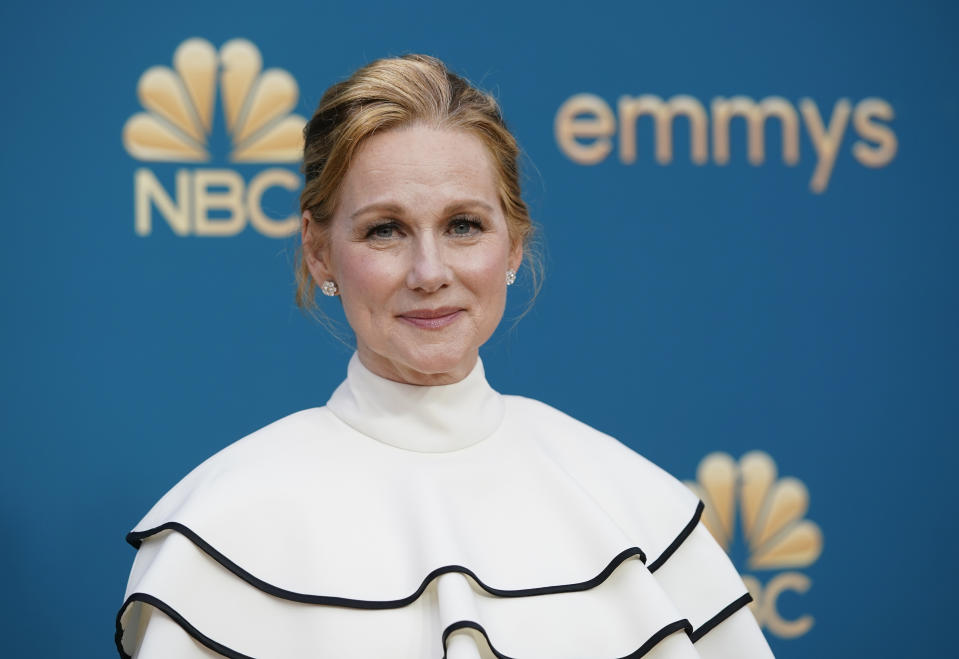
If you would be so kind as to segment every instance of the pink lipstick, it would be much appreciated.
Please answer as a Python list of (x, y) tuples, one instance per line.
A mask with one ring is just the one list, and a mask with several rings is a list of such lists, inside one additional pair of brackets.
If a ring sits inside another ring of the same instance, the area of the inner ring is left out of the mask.
[(425, 329), (442, 329), (452, 324), (459, 318), (463, 311), (462, 309), (451, 307), (444, 307), (435, 309), (422, 309), (412, 310), (399, 315), (398, 318), (418, 328)]

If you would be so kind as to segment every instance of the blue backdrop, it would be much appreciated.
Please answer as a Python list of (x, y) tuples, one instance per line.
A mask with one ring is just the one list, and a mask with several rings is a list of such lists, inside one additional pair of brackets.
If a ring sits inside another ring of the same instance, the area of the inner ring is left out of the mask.
[[(1, 484), (4, 656), (112, 657), (113, 626), (134, 552), (122, 538), (159, 496), (192, 467), (231, 441), (289, 412), (323, 403), (344, 375), (350, 351), (293, 307), (292, 237), (267, 237), (250, 218), (282, 219), (295, 211), (297, 194), (272, 180), (261, 196), (249, 194), (264, 171), (297, 169), (283, 160), (236, 162), (219, 99), (205, 138), (209, 161), (150, 160), (122, 140), (130, 116), (149, 111), (136, 89), (150, 67), (172, 67), (179, 44), (200, 37), (216, 51), (233, 38), (246, 39), (262, 56), (263, 67), (286, 70), (300, 89), (291, 113), (309, 116), (325, 88), (371, 58), (408, 52), (430, 52), (497, 95), (523, 148), (527, 197), (541, 229), (548, 277), (534, 308), (513, 330), (505, 324), (481, 354), (496, 389), (539, 398), (619, 438), (681, 478), (694, 481), (701, 459), (713, 454), (702, 474), (735, 484), (740, 456), (756, 449), (769, 455), (796, 496), (762, 523), (785, 544), (779, 559), (758, 565), (759, 551), (738, 524), (731, 528), (730, 553), (758, 590), (760, 619), (779, 658), (946, 656), (955, 613), (957, 522), (952, 507), (959, 427), (956, 180), (959, 143), (958, 10), (949, 2), (707, 2), (404, 4), (237, 1), (229, 3), (6, 3), (0, 8), (4, 149), (0, 169), (8, 233), (0, 245), (3, 301), (3, 476)], [(513, 316), (523, 307), (523, 286), (511, 289)], [(204, 220), (233, 235), (204, 236)], [(137, 196), (147, 202), (137, 231)], [(779, 113), (762, 124), (761, 110)]]

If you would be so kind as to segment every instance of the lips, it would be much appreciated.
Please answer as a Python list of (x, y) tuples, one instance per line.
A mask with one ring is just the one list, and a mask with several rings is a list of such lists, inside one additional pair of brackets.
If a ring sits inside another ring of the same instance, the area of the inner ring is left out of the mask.
[(425, 329), (441, 329), (450, 325), (460, 318), (464, 309), (452, 307), (444, 307), (435, 309), (422, 309), (412, 310), (397, 316), (400, 320), (418, 328)]

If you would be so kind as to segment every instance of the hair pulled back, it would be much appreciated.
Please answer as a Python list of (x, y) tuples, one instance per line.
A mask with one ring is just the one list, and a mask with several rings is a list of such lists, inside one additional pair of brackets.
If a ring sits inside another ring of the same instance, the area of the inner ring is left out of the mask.
[[(319, 236), (324, 236), (337, 204), (337, 194), (349, 168), (353, 155), (362, 141), (376, 132), (416, 124), (442, 129), (465, 130), (482, 140), (491, 158), (498, 178), (497, 187), (512, 244), (522, 243), (527, 258), (534, 229), (527, 207), (521, 196), (518, 161), (519, 147), (505, 123), (496, 100), (449, 70), (439, 59), (425, 55), (411, 54), (400, 57), (375, 60), (326, 90), (316, 111), (304, 129), (304, 188), (300, 198), (301, 213), (309, 211)], [(297, 304), (304, 308), (315, 307), (315, 283), (301, 255), (297, 268)], [(536, 289), (538, 277), (537, 259), (528, 260)], [(305, 250), (316, 246), (304, 245)]]

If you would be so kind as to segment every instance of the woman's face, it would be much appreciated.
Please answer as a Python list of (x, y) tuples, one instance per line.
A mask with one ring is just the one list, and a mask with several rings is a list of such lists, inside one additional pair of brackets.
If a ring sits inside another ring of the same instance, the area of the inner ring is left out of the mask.
[(489, 339), (501, 319), (505, 306), (507, 269), (518, 269), (522, 255), (522, 245), (512, 245), (497, 191), (497, 177), (484, 143), (468, 132), (415, 125), (374, 134), (361, 144), (340, 187), (337, 208), (326, 233), (312, 242), (309, 234), (318, 229), (304, 216), (304, 244), (317, 246), (306, 253), (307, 264), (317, 282), (332, 280), (337, 284), (346, 316), (356, 335), (358, 354), (363, 364), (376, 374), (392, 380), (414, 384), (443, 384), (459, 381), (473, 369), (481, 345)]

